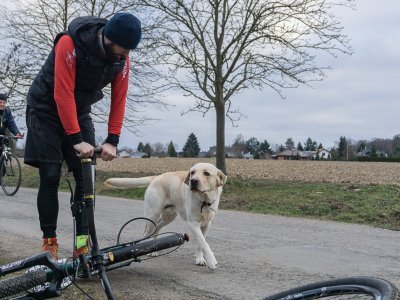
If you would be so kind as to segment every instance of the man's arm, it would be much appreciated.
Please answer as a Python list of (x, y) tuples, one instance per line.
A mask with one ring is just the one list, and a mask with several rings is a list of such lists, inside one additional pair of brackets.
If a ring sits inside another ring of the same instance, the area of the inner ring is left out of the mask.
[(111, 105), (109, 118), (108, 123), (108, 136), (106, 142), (115, 146), (116, 147), (118, 145), (124, 118), (129, 79), (129, 73), (130, 65), (129, 56), (128, 56), (122, 71), (116, 77), (111, 84)]
[(73, 145), (83, 142), (83, 140), (78, 121), (76, 107), (74, 92), (75, 90), (76, 66), (76, 62), (75, 47), (72, 39), (69, 35), (65, 35), (60, 38), (55, 47), (54, 94), (54, 98), (57, 106), (58, 114), (61, 120), (64, 129), (69, 139)]
[(13, 135), (18, 136), (16, 135), (22, 136), (22, 135), (18, 128), (16, 124), (12, 113), (10, 108), (7, 108), (8, 112), (7, 122), (6, 126), (10, 131)]
[(83, 141), (82, 134), (79, 125), (77, 115), (75, 98), (74, 93), (75, 89), (76, 67), (76, 60), (75, 47), (72, 39), (69, 35), (65, 35), (60, 38), (55, 47), (54, 97), (61, 122), (69, 140), (77, 152), (79, 157), (92, 157), (94, 148), (93, 146)]
[(112, 92), (111, 93), (111, 105), (109, 118), (108, 125), (108, 136), (104, 145), (102, 145), (102, 151), (101, 158), (104, 160), (111, 160), (116, 157), (116, 148), (119, 142), (119, 138), (121, 131), (124, 116), (125, 112), (126, 98), (128, 89), (129, 73), (129, 65), (130, 67), (129, 57), (127, 57), (125, 65), (123, 69), (112, 82), (111, 85)]

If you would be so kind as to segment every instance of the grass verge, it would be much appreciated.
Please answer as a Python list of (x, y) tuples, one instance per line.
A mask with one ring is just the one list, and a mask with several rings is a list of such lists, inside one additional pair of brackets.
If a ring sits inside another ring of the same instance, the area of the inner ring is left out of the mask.
[[(400, 230), (400, 203), (399, 199), (400, 187), (393, 185), (373, 184), (365, 185), (322, 183), (315, 183), (296, 181), (282, 181), (259, 179), (249, 179), (245, 180), (230, 178), (224, 188), (224, 192), (220, 204), (220, 209), (236, 210), (296, 217), (302, 217), (369, 225), (394, 230)], [(138, 177), (152, 174), (141, 174), (125, 172), (112, 172), (98, 171), (96, 178), (96, 194), (135, 199), (143, 199), (145, 188), (122, 190), (111, 190), (104, 187), (103, 182), (109, 177)], [(37, 170), (26, 166), (23, 170), (23, 179), (22, 186), (37, 188), (39, 183)], [(60, 190), (68, 191), (68, 186), (66, 180), (61, 179)], [(72, 177), (68, 176), (73, 183)]]

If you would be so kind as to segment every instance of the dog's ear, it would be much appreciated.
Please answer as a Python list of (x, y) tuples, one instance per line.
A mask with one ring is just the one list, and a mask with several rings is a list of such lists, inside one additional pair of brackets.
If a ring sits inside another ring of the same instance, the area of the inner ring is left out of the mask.
[(185, 184), (189, 186), (190, 176), (190, 171), (188, 171), (187, 175), (184, 181)]
[(226, 182), (227, 181), (227, 177), (222, 171), (218, 170), (217, 175), (217, 186), (220, 187), (218, 186), (223, 186)]

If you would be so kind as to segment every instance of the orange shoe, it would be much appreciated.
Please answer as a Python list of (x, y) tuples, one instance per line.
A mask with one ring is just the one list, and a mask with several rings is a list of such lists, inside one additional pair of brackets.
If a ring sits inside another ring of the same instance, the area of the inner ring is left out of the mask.
[(55, 260), (58, 260), (58, 248), (57, 237), (52, 237), (54, 238), (43, 238), (42, 252), (50, 252)]
[(88, 246), (84, 246), (82, 247), (78, 248), (80, 249), (74, 248), (73, 254), (73, 258), (78, 258), (80, 254), (86, 255), (89, 254), (89, 250)]

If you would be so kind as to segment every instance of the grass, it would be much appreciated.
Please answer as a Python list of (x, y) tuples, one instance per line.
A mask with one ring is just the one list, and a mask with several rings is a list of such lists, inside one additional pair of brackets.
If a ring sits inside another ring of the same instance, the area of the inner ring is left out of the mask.
[[(380, 184), (358, 185), (347, 183), (339, 183), (341, 184), (311, 182), (258, 179), (240, 179), (230, 178), (224, 188), (224, 192), (220, 204), (220, 209), (236, 210), (295, 217), (300, 217), (363, 224), (394, 230), (400, 230), (400, 203), (399, 199), (400, 187), (395, 185)], [(137, 177), (149, 174), (138, 174), (126, 172), (112, 172), (98, 171), (96, 181), (96, 194), (135, 199), (143, 199), (145, 188), (125, 190), (110, 190), (105, 188), (102, 183), (109, 177)], [(36, 169), (25, 167), (23, 171), (23, 179), (22, 186), (37, 188), (39, 181)], [(66, 180), (62, 178), (59, 190), (68, 191), (68, 186)]]

